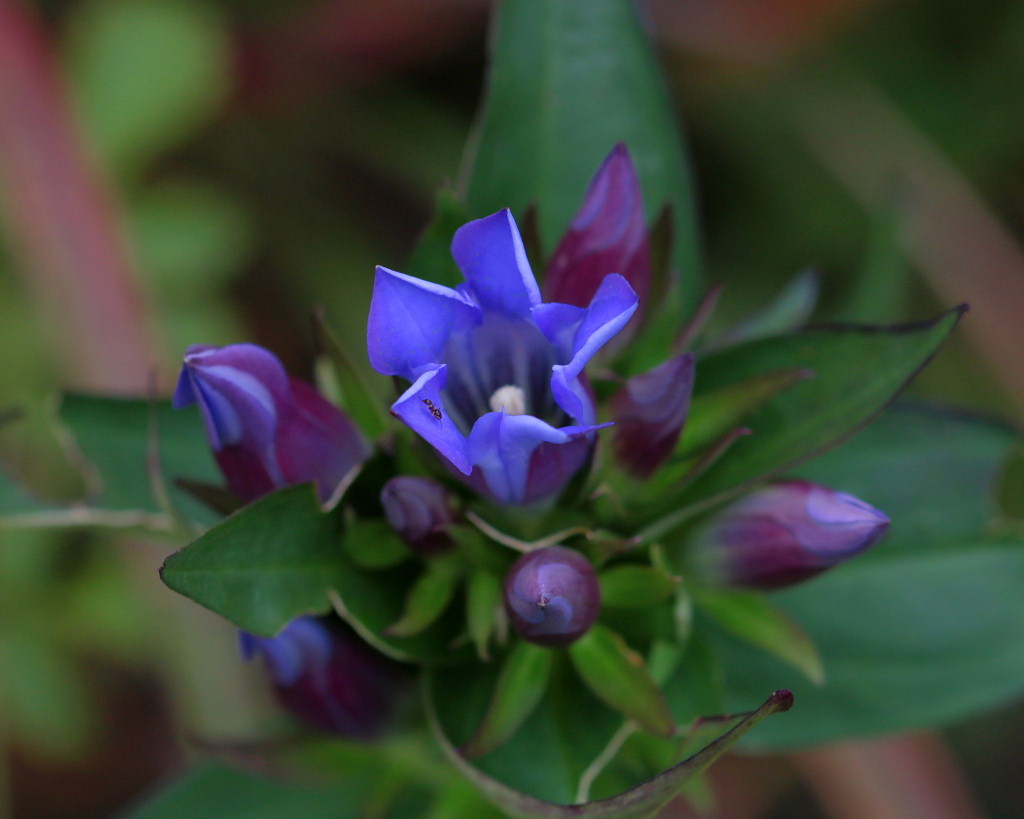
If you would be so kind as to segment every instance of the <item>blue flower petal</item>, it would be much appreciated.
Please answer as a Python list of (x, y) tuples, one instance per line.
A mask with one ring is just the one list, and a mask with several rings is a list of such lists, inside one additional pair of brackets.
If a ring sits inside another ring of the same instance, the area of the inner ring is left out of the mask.
[(451, 333), (470, 327), (480, 321), (481, 311), (453, 289), (412, 277), (378, 266), (368, 325), (368, 347), (370, 360), (376, 370), (384, 374), (401, 376), (414, 382), (424, 371), (436, 367), (443, 359), (443, 353)]
[(541, 294), (528, 260), (520, 234), (510, 211), (506, 209), (491, 216), (468, 223), (456, 232), (452, 245), (453, 256), (466, 278), (469, 290), (484, 310), (521, 317), (528, 316), (531, 308), (541, 302)]
[(630, 284), (620, 275), (610, 274), (602, 283), (574, 334), (572, 359), (565, 365), (554, 365), (551, 383), (552, 392), (559, 406), (578, 422), (584, 424), (592, 424), (595, 420), (594, 405), (585, 385), (579, 380), (579, 376), (592, 357), (625, 326), (637, 309), (638, 299)]
[(532, 316), (536, 325), (558, 352), (559, 358), (565, 363), (573, 358), (576, 333), (587, 314), (586, 308), (560, 303), (543, 303), (533, 308)]
[(586, 311), (586, 315), (576, 333), (574, 344), (572, 366), (576, 368), (577, 375), (595, 354), (602, 347), (626, 325), (636, 311), (638, 304), (638, 296), (626, 279), (618, 274), (609, 274), (602, 282)]
[(434, 447), (461, 472), (468, 476), (473, 468), (467, 451), (467, 438), (459, 429), (447, 411), (441, 395), (447, 380), (447, 366), (424, 372), (392, 406), (392, 412)]
[(491, 495), (501, 503), (512, 504), (522, 503), (525, 497), (531, 459), (534, 450), (544, 442), (563, 444), (572, 440), (572, 436), (533, 416), (527, 415), (509, 415), (503, 412), (492, 412), (481, 416), (476, 422), (468, 438), (468, 453), (472, 465), (480, 469)]
[(288, 377), (280, 361), (267, 350), (252, 344), (237, 344), (222, 348), (196, 345), (186, 352), (184, 368), (175, 394), (174, 407), (181, 408), (195, 401), (200, 404), (210, 439), (215, 450), (231, 445), (243, 443), (260, 451), (270, 445), (277, 427), (277, 406), (291, 398)]

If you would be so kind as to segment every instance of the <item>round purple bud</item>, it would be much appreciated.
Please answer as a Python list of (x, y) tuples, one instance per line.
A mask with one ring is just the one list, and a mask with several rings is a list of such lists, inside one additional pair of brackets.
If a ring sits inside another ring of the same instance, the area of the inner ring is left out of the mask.
[(527, 640), (543, 646), (556, 647), (568, 646), (587, 632), (597, 618), (601, 604), (601, 592), (594, 568), (583, 555), (567, 548), (555, 546), (538, 549), (520, 557), (511, 568), (505, 580), (504, 593), (506, 609), (513, 625)]
[(456, 521), (449, 503), (449, 493), (442, 485), (428, 478), (402, 475), (387, 481), (381, 493), (381, 500), (388, 522), (404, 541), (421, 556), (428, 557), (450, 549), (455, 544), (446, 528)]

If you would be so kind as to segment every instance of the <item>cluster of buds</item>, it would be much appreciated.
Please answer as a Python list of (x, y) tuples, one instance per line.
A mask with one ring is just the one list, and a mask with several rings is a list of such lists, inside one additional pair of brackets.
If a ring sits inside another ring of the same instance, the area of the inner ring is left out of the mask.
[[(368, 323), (368, 358), (377, 372), (402, 379), (408, 385), (391, 406), (392, 413), (432, 447), (461, 488), (418, 475), (394, 474), (380, 487), (379, 501), (387, 522), (414, 554), (427, 563), (460, 548), (453, 530), (464, 522), (458, 508), (468, 495), (513, 510), (549, 510), (579, 473), (591, 465), (602, 430), (611, 426), (610, 462), (632, 481), (647, 481), (673, 456), (686, 425), (699, 364), (693, 353), (680, 354), (621, 383), (603, 419), (585, 367), (621, 333), (631, 335), (650, 293), (652, 255), (638, 178), (627, 150), (619, 145), (604, 162), (548, 269), (543, 293), (534, 276), (516, 222), (508, 210), (465, 224), (454, 236), (452, 251), (466, 282), (453, 289), (379, 266)], [(289, 377), (273, 353), (248, 343), (221, 348), (191, 347), (175, 396), (175, 407), (199, 403), (216, 457), (230, 489), (245, 502), (295, 483), (314, 482), (326, 507), (336, 503), (373, 450), (351, 419), (306, 383)], [(708, 579), (726, 585), (768, 589), (802, 581), (870, 547), (889, 525), (885, 515), (851, 496), (806, 482), (784, 481), (754, 491), (716, 514), (693, 535), (692, 564)], [(280, 700), (314, 726), (352, 736), (371, 736), (388, 708), (381, 681), (390, 675), (383, 658), (340, 623), (303, 616), (272, 639), (243, 634), (244, 652), (264, 656)], [(588, 633), (601, 614), (601, 588), (592, 559), (570, 544), (526, 550), (504, 577), (504, 613), (522, 639), (547, 647), (564, 649)]]

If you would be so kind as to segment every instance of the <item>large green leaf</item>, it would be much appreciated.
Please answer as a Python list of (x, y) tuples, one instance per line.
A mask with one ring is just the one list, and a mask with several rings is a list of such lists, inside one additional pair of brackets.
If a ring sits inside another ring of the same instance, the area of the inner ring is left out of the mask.
[(800, 476), (852, 493), (888, 513), (893, 520), (882, 547), (889, 552), (896, 549), (913, 551), (963, 539), (974, 539), (984, 531), (997, 512), (995, 495), (1008, 457), (1018, 439), (1013, 430), (1004, 423), (921, 402), (900, 402), (893, 406), (847, 444), (801, 467)]
[(699, 295), (696, 280), (698, 262), (696, 222), (690, 176), (661, 72), (633, 0), (576, 0), (562, 3), (549, 0), (506, 0), (498, 6), (492, 42), (491, 66), (483, 114), (469, 152), (468, 177), (463, 182), (471, 215), (480, 216), (509, 206), (521, 217), (528, 206), (536, 203), (541, 237), (548, 253), (552, 251), (582, 201), (589, 180), (617, 142), (627, 143), (642, 182), (649, 221), (668, 203), (675, 218), (674, 266), (681, 271), (684, 285), (674, 324), (677, 330), (685, 311)]
[(311, 783), (267, 778), (220, 763), (207, 761), (194, 766), (180, 779), (159, 793), (152, 796), (127, 814), (128, 819), (180, 819), (184, 817), (219, 816), (234, 819), (276, 819), (283, 816), (301, 816), (309, 819), (357, 819), (364, 814), (374, 773), (372, 766), (362, 766), (340, 781)]
[[(490, 753), (473, 760), (472, 767), (517, 791), (556, 802), (568, 803), (574, 801), (581, 776), (590, 764), (599, 756), (624, 719), (595, 698), (556, 653), (549, 681), (529, 716), (515, 734)], [(435, 707), (444, 735), (461, 748), (469, 741), (483, 721), (490, 705), (500, 669), (492, 663), (431, 671), (429, 702)]]
[[(162, 511), (152, 488), (150, 453), (151, 436), (155, 435), (159, 442), (160, 465), (169, 483), (179, 477), (212, 484), (222, 484), (222, 479), (212, 455), (198, 410), (176, 411), (167, 403), (152, 404), (148, 401), (76, 394), (64, 396), (60, 410), (60, 417), (70, 430), (79, 449), (96, 471), (100, 493), (89, 502), (104, 509)], [(212, 521), (210, 513), (190, 496), (170, 485), (172, 498), (189, 514), (202, 521)]]
[(161, 570), (162, 580), (171, 588), (231, 620), (241, 628), (262, 636), (273, 636), (291, 620), (304, 613), (323, 612), (331, 607), (327, 592), (341, 584), (343, 571), (339, 517), (323, 512), (312, 483), (283, 489), (239, 510), (186, 547), (168, 557)]
[(1024, 693), (1024, 606), (1024, 541), (992, 539), (984, 533), (993, 511), (992, 489), (1015, 440), (1012, 431), (999, 424), (925, 406), (897, 405), (841, 449), (805, 467), (800, 474), (856, 494), (885, 510), (893, 520), (889, 535), (871, 551), (811, 582), (774, 595), (772, 600), (803, 625), (821, 652), (827, 682), (817, 689), (777, 661), (723, 637), (730, 693), (737, 705), (765, 684), (791, 686), (800, 701), (800, 719), (768, 725), (750, 741), (764, 747), (789, 748), (952, 721)]
[[(427, 713), (436, 737), (451, 762), (508, 816), (521, 819), (644, 819), (654, 816), (694, 776), (702, 772), (736, 741), (770, 715), (787, 710), (793, 703), (792, 693), (778, 690), (756, 711), (741, 715), (727, 731), (724, 726), (720, 736), (688, 758), (646, 780), (613, 796), (581, 803), (568, 793), (560, 798), (549, 797), (535, 789), (512, 788), (504, 777), (469, 763), (455, 748), (435, 707), (433, 695), (439, 687), (438, 681), (428, 678), (426, 688)], [(563, 733), (559, 734), (550, 714), (544, 714), (545, 723), (534, 744), (535, 755), (521, 754), (515, 761), (518, 769), (535, 771), (543, 784), (545, 776), (550, 776), (549, 744), (553, 738), (559, 754), (580, 753), (572, 744), (586, 742), (587, 730), (575, 736), (564, 732), (567, 725), (560, 726)], [(577, 715), (590, 716), (581, 701), (573, 703)]]
[(974, 543), (955, 551), (942, 551), (931, 554), (886, 556), (884, 542), (875, 555), (865, 556), (820, 579), (777, 596), (775, 600), (805, 627), (821, 652), (828, 682), (817, 689), (798, 674), (766, 656), (729, 643), (726, 656), (733, 703), (742, 702), (766, 684), (790, 686), (800, 702), (800, 719), (768, 726), (750, 741), (761, 747), (792, 748), (955, 721), (1024, 693), (1024, 605), (1024, 540), (1011, 543)]
[(929, 322), (890, 328), (847, 326), (823, 328), (744, 344), (698, 363), (698, 396), (765, 373), (791, 367), (812, 370), (815, 375), (783, 391), (744, 422), (754, 433), (736, 443), (685, 495), (686, 501), (704, 498), (789, 469), (839, 442), (873, 418), (933, 356), (958, 321), (963, 309), (957, 309)]

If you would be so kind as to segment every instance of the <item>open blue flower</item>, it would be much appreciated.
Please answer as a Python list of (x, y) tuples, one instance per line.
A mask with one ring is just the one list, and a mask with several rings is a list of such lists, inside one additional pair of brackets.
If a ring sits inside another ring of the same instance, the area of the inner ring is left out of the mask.
[(593, 355), (623, 328), (637, 309), (638, 297), (625, 278), (613, 272), (604, 278), (587, 307), (543, 302), (514, 219), (508, 209), (462, 226), (455, 236), (451, 250), (467, 281), (454, 289), (378, 267), (369, 320), (368, 345), (371, 364), (382, 374), (400, 376), (413, 383), (391, 408), (393, 412), (432, 445), (475, 486), (502, 504), (525, 504), (555, 495), (589, 459), (598, 425), (595, 404), (582, 371)]

